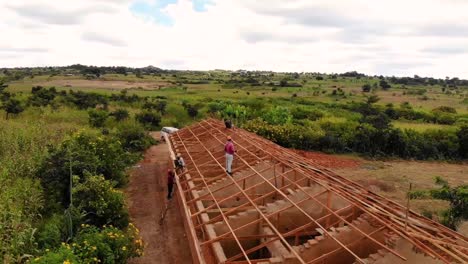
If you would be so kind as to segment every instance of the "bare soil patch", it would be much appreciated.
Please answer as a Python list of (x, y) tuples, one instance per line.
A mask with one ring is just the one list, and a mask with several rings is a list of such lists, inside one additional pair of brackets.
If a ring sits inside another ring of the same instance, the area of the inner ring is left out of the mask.
[[(192, 263), (192, 261), (183, 223), (180, 215), (180, 211), (175, 196), (171, 201), (164, 221), (162, 225), (159, 224), (161, 213), (165, 206), (167, 193), (166, 186), (166, 174), (168, 166), (170, 163), (169, 153), (166, 144), (163, 143), (156, 146), (152, 146), (145, 154), (144, 160), (134, 167), (131, 172), (131, 176), (129, 185), (126, 191), (130, 214), (132, 221), (139, 230), (145, 244), (144, 256), (130, 261), (131, 264), (170, 263)], [(160, 133), (155, 133), (151, 136), (158, 138)]]
[(298, 154), (304, 157), (309, 159), (315, 163), (322, 166), (332, 169), (333, 168), (352, 168), (359, 167), (362, 162), (361, 160), (338, 156), (336, 155), (331, 155), (319, 152), (315, 152), (298, 150), (293, 150)]
[(170, 86), (171, 84), (167, 82), (163, 82), (147, 81), (149, 82), (141, 81), (118, 81), (96, 80), (53, 80), (49, 81), (38, 83), (38, 85), (47, 86), (53, 86), (68, 87), (72, 88), (74, 87), (96, 89), (103, 89), (116, 90), (131, 89), (152, 90), (156, 90), (164, 88)]

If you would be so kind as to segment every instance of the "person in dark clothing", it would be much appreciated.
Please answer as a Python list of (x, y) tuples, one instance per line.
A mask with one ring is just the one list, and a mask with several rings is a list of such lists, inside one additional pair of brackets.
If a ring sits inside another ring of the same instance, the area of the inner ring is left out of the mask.
[(228, 130), (229, 129), (232, 127), (232, 123), (230, 119), (224, 119), (225, 126)]
[(172, 198), (173, 187), (175, 183), (175, 176), (174, 172), (170, 169), (168, 169), (167, 177), (167, 181), (168, 193), (167, 198), (168, 200)]

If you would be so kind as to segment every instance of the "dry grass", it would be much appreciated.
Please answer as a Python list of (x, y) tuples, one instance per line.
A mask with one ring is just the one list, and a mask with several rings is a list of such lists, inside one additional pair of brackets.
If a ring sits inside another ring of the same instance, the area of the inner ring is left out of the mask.
[[(406, 194), (409, 188), (409, 184), (412, 183), (414, 189), (429, 189), (435, 187), (434, 180), (434, 176), (440, 176), (449, 181), (449, 183), (455, 186), (464, 184), (468, 184), (468, 164), (451, 164), (443, 162), (427, 162), (405, 161), (363, 161), (363, 164), (359, 167), (350, 168), (334, 169), (336, 173), (359, 183), (373, 191), (382, 195), (401, 204), (406, 204)], [(448, 203), (444, 201), (434, 200), (412, 200), (410, 203), (410, 208), (420, 213), (427, 212), (434, 214), (448, 208)], [(458, 231), (468, 236), (468, 223)]]
[(441, 129), (450, 129), (454, 130), (456, 129), (454, 126), (437, 124), (425, 123), (406, 122), (402, 121), (395, 121), (391, 123), (397, 128), (404, 129), (412, 129), (421, 132), (432, 129), (438, 130)]
[(39, 82), (35, 84), (47, 87), (51, 86), (66, 87), (72, 88), (73, 87), (87, 88), (96, 89), (108, 89), (113, 90), (132, 89), (155, 90), (166, 87), (170, 86), (171, 84), (167, 82), (157, 81), (159, 82), (151, 81), (133, 81), (95, 80), (53, 80), (49, 81)]

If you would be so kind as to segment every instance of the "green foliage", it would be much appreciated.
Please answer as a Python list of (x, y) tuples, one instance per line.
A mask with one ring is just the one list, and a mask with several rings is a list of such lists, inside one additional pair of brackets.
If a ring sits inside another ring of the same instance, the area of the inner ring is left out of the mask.
[(45, 249), (49, 249), (59, 247), (62, 241), (63, 241), (67, 238), (63, 235), (66, 234), (65, 227), (65, 221), (63, 215), (55, 214), (43, 221), (39, 226), (37, 232), (36, 239), (40, 248)]
[(6, 84), (2, 81), (0, 81), (0, 94), (4, 92), (7, 87), (8, 89), (8, 85)]
[(143, 126), (138, 123), (134, 122), (126, 122), (118, 125), (115, 133), (115, 137), (122, 143), (122, 147), (126, 150), (132, 152), (144, 151), (152, 145), (156, 144), (155, 140), (150, 136), (148, 134), (145, 130)]
[(2, 107), (6, 113), (6, 119), (8, 119), (10, 114), (12, 114), (16, 115), (24, 111), (24, 108), (21, 102), (18, 100), (14, 98), (10, 98), (4, 102), (3, 103)]
[(273, 108), (263, 114), (262, 117), (263, 120), (272, 125), (280, 125), (289, 124), (293, 121), (292, 120), (293, 117), (288, 108), (283, 107), (279, 106), (277, 106)]
[(146, 110), (145, 110), (141, 112), (137, 114), (136, 113), (135, 119), (140, 123), (146, 127), (144, 128), (151, 129), (158, 129), (160, 125), (161, 121), (161, 116), (158, 114), (154, 112)]
[(440, 112), (456, 114), (457, 112), (455, 108), (447, 106), (441, 106), (436, 108), (435, 108), (431, 111), (436, 112)]
[(75, 106), (79, 109), (96, 108), (96, 106), (101, 105), (105, 108), (107, 107), (108, 103), (108, 99), (103, 95), (95, 93), (89, 93), (80, 91), (76, 91), (70, 90), (68, 94), (65, 96), (65, 100), (69, 103)]
[[(58, 146), (50, 149), (50, 154), (40, 168), (38, 174), (49, 202), (47, 206), (53, 206), (55, 201), (65, 207), (69, 204), (69, 194), (70, 174), (79, 176), (81, 179), (88, 172), (95, 175), (104, 175), (105, 178), (114, 182), (119, 186), (125, 185), (127, 178), (125, 174), (125, 168), (133, 162), (133, 156), (124, 150), (120, 142), (114, 138), (110, 137), (101, 136), (89, 133), (78, 132)], [(55, 206), (55, 211), (60, 208)]]
[(387, 90), (391, 88), (391, 86), (386, 80), (382, 79), (381, 79), (379, 83), (379, 85), (383, 90)]
[(436, 177), (435, 182), (440, 188), (423, 191), (419, 190), (408, 193), (411, 199), (418, 199), (430, 197), (434, 199), (446, 200), (450, 202), (450, 208), (442, 213), (442, 223), (448, 227), (456, 230), (457, 226), (464, 220), (468, 220), (468, 185), (463, 185), (455, 187), (451, 187), (447, 181), (440, 177)]
[(89, 124), (93, 127), (103, 127), (105, 122), (109, 116), (109, 113), (106, 111), (102, 110), (90, 109), (89, 111), (88, 109), (89, 120)]
[(188, 114), (191, 118), (195, 118), (198, 114), (199, 112), (197, 107), (193, 105), (189, 104), (187, 105), (185, 106), (187, 107), (185, 107)]
[(83, 229), (78, 234), (72, 245), (73, 250), (82, 263), (127, 263), (127, 260), (133, 257), (141, 256), (143, 252), (143, 243), (138, 234), (138, 230), (132, 225), (123, 230), (110, 226), (105, 226), (101, 229), (91, 226), (83, 225)]
[(302, 149), (311, 149), (316, 147), (319, 143), (319, 139), (324, 136), (323, 131), (316, 127), (308, 126), (303, 126), (305, 127), (290, 124), (278, 125), (273, 125), (266, 122), (260, 119), (255, 119), (247, 122), (243, 127), (248, 130), (258, 134), (283, 146), (288, 147)]
[(111, 226), (105, 226), (99, 228), (85, 224), (82, 224), (80, 229), (75, 238), (69, 243), (62, 242), (60, 246), (53, 249), (46, 249), (44, 255), (29, 259), (31, 263), (42, 263), (46, 264), (57, 263), (63, 264), (94, 263), (126, 263), (131, 258), (143, 255), (143, 242), (139, 235), (139, 231), (131, 223), (128, 227), (121, 229)]
[(33, 221), (40, 216), (40, 210), (42, 206), (42, 195), (37, 181), (29, 178), (11, 178), (4, 169), (0, 169), (0, 186), (2, 186), (0, 193), (0, 256), (7, 260), (9, 259), (14, 263), (24, 254), (30, 254), (34, 253), (34, 248), (35, 241), (34, 236), (35, 230)]
[(42, 106), (46, 106), (52, 103), (53, 101), (59, 94), (55, 88), (56, 87), (52, 87), (48, 89), (41, 86), (34, 86), (36, 87), (32, 87), (31, 94), (31, 95), (28, 99), (28, 103), (29, 105), (38, 107)]
[(113, 116), (116, 121), (122, 121), (129, 118), (129, 114), (128, 110), (120, 108), (112, 112), (110, 115)]
[(380, 102), (380, 98), (376, 95), (370, 95), (372, 96), (368, 96), (366, 102), (366, 103), (370, 105), (378, 102), (379, 100)]
[(61, 264), (76, 264), (81, 263), (74, 253), (70, 246), (66, 245), (62, 245), (57, 249), (53, 251), (49, 251), (45, 254), (42, 256), (31, 259), (31, 263), (38, 264), (50, 264), (54, 263)]
[(362, 91), (365, 92), (370, 92), (371, 90), (372, 89), (370, 84), (364, 84), (362, 87)]
[(46, 123), (40, 118), (26, 119), (29, 112), (17, 119), (0, 120), (0, 213), (0, 256), (13, 263), (24, 254), (34, 254), (36, 249), (34, 236), (37, 232), (34, 224), (39, 222), (44, 201), (40, 182), (35, 176), (38, 168), (44, 160), (47, 150), (47, 145), (60, 143), (65, 133), (72, 129), (69, 123), (63, 122), (59, 124)]
[(462, 126), (457, 133), (457, 135), (459, 143), (459, 153), (462, 158), (468, 158), (468, 124), (463, 126)]
[(97, 226), (108, 225), (114, 225), (121, 228), (127, 226), (129, 221), (128, 214), (125, 205), (124, 196), (122, 192), (115, 189), (113, 184), (102, 176), (97, 176), (85, 175), (83, 180), (77, 177), (74, 181), (73, 196), (73, 205), (85, 214), (85, 218), (83, 220), (87, 223)]
[(309, 119), (307, 120), (315, 121), (325, 116), (324, 111), (309, 107), (300, 106), (292, 109), (291, 113), (294, 120)]

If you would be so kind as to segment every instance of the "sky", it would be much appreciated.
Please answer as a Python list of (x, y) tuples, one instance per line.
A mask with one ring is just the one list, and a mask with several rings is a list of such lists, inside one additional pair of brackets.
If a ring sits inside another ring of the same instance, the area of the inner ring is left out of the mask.
[(197, 70), (225, 69), (230, 70), (265, 70), (295, 72), (315, 72), (338, 73), (354, 71), (375, 75), (413, 76), (452, 77), (468, 78), (468, 0), (197, 0), (0, 0), (0, 67), (61, 66), (74, 64), (141, 67), (151, 65), (166, 69)]

